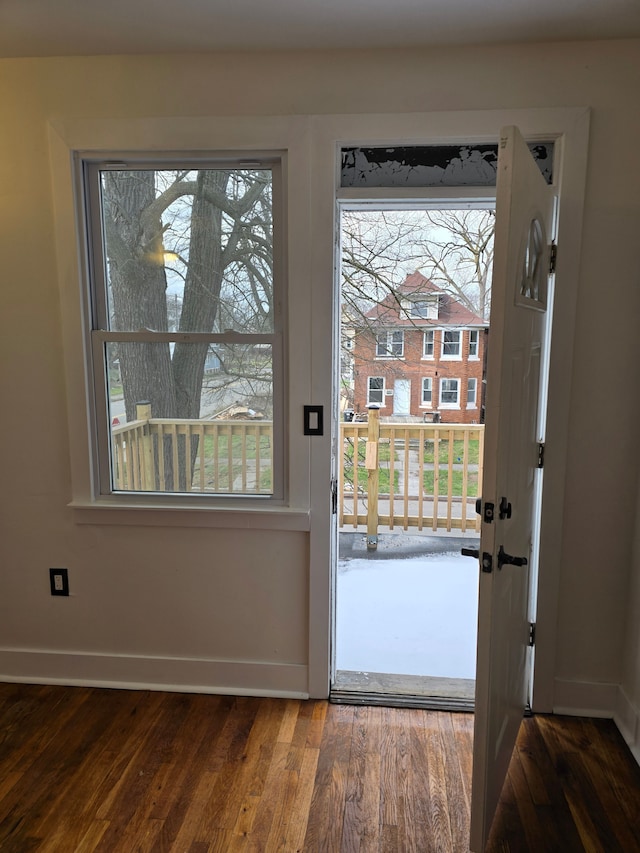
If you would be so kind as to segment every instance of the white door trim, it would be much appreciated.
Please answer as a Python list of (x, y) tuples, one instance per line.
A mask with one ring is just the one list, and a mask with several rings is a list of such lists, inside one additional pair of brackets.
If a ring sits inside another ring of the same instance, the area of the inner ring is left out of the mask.
[[(575, 318), (578, 289), (590, 113), (588, 108), (564, 108), (359, 115), (311, 116), (311, 231), (312, 235), (311, 312), (313, 319), (311, 331), (312, 371), (310, 398), (332, 411), (333, 352), (336, 329), (336, 273), (335, 256), (337, 192), (339, 186), (338, 149), (340, 145), (376, 144), (381, 145), (498, 141), (501, 126), (516, 124), (529, 141), (556, 139), (556, 162), (554, 182), (559, 186), (558, 252), (557, 279), (563, 285), (555, 293), (554, 328), (563, 332), (554, 336), (551, 346), (547, 430), (538, 594), (538, 624), (534, 684), (534, 710), (552, 712), (556, 654), (558, 590), (562, 552), (562, 529)], [(329, 689), (332, 608), (330, 484), (331, 438), (328, 434), (316, 446), (310, 462), (310, 503), (311, 509), (309, 603), (309, 692), (312, 697), (327, 697)]]

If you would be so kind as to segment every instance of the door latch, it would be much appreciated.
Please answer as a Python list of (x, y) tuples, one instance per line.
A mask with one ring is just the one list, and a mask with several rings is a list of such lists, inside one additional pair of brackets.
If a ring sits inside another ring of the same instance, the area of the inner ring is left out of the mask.
[(499, 518), (502, 520), (506, 519), (510, 519), (512, 514), (512, 507), (510, 502), (508, 502), (507, 497), (503, 496), (500, 503), (499, 508)]
[[(482, 552), (481, 569), (483, 573), (491, 573), (493, 565), (492, 555), (487, 552)], [(478, 549), (465, 548), (461, 548), (461, 555), (471, 557), (476, 559), (480, 559), (480, 553)]]
[(502, 569), (502, 565), (508, 564), (516, 566), (525, 566), (529, 563), (526, 557), (518, 557), (510, 555), (506, 552), (504, 550), (503, 546), (501, 545), (498, 552), (498, 569)]

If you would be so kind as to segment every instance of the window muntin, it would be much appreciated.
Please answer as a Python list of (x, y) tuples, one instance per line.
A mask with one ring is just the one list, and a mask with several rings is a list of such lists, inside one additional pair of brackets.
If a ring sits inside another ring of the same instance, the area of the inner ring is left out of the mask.
[(431, 359), (434, 357), (434, 329), (424, 330), (423, 349), (423, 357)]
[(442, 359), (460, 359), (462, 350), (462, 334), (461, 330), (454, 330), (444, 329), (442, 335)]
[(379, 358), (402, 358), (404, 353), (404, 330), (385, 330), (377, 333), (376, 340), (376, 356)]
[(276, 158), (267, 158), (249, 169), (233, 163), (128, 162), (116, 165), (92, 161), (84, 164), (86, 206), (89, 220), (92, 363), (95, 393), (97, 478), (100, 494), (143, 493), (282, 498), (284, 494), (283, 461), (283, 358), (280, 166)]
[(469, 357), (474, 359), (479, 357), (479, 329), (473, 329), (469, 331)]
[(384, 402), (385, 386), (385, 382), (384, 377), (369, 377), (367, 385), (367, 404), (369, 405), (376, 404), (382, 406)]
[(433, 395), (432, 391), (433, 385), (432, 377), (424, 377), (422, 380), (421, 401), (421, 405), (427, 407), (431, 407)]
[(467, 408), (477, 408), (477, 378), (468, 378), (467, 383)]
[(459, 394), (460, 390), (460, 380), (457, 378), (443, 378), (440, 382), (440, 408), (459, 408), (460, 402)]

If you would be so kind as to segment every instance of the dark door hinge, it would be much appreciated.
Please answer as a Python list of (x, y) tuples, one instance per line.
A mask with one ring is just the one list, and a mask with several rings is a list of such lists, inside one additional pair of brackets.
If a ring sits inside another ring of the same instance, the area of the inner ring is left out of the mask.
[(538, 442), (538, 453), (537, 468), (541, 470), (544, 466), (545, 446), (544, 442)]
[(550, 247), (549, 266), (549, 274), (555, 274), (556, 270), (557, 256), (557, 246), (555, 242), (552, 242)]
[(535, 645), (536, 629), (536, 623), (529, 623), (529, 634), (528, 643), (529, 647), (533, 647)]
[(331, 511), (333, 515), (337, 514), (338, 496), (338, 486), (337, 479), (331, 479)]

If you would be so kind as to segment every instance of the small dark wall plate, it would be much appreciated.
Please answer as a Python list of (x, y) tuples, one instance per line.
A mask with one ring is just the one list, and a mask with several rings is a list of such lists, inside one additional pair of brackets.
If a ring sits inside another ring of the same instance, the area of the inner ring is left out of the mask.
[(49, 568), (50, 580), (51, 596), (69, 596), (69, 589), (68, 570), (65, 568)]

